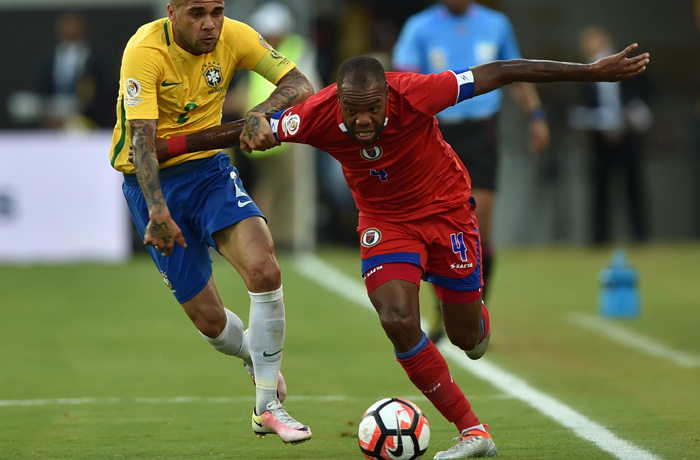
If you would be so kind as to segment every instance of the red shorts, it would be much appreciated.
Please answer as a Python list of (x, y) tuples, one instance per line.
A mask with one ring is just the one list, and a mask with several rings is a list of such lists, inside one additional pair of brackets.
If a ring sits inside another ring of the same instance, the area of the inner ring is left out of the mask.
[(358, 228), (361, 244), (362, 272), (369, 293), (383, 282), (393, 279), (401, 279), (419, 284), (422, 279), (433, 284), (440, 298), (447, 301), (460, 303), (476, 301), (481, 295), (482, 287), (481, 259), (478, 226), (473, 210), (475, 205), (473, 198), (462, 207), (414, 220), (407, 219), (400, 222), (390, 222), (378, 217), (360, 214)]

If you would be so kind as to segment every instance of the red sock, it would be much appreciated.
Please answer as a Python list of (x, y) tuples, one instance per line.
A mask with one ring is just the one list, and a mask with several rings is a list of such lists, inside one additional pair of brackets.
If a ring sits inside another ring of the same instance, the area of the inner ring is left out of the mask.
[(482, 323), (482, 328), (483, 334), (479, 342), (480, 343), (486, 336), (489, 333), (490, 329), (490, 319), (488, 311), (484, 302), (482, 300), (482, 315), (481, 319)]
[(455, 424), (460, 433), (464, 429), (481, 424), (472, 410), (469, 402), (458, 385), (452, 380), (446, 361), (429, 338), (425, 347), (410, 357), (402, 359), (397, 356), (397, 359), (414, 385), (423, 393), (441, 414), (450, 422)]

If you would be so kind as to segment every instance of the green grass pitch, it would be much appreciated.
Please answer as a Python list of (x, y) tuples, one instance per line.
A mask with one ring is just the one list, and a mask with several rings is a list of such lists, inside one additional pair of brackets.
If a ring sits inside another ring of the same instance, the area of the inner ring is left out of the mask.
[[(355, 430), (364, 409), (380, 397), (404, 396), (421, 405), (431, 424), (431, 443), (425, 459), (450, 446), (456, 431), (410, 383), (399, 366), (373, 312), (302, 275), (292, 254), (280, 254), (287, 312), (287, 333), (282, 367), (291, 393), (285, 405), (295, 418), (310, 425), (314, 434), (311, 442), (287, 447), (274, 436), (256, 440), (249, 425), (255, 390), (239, 360), (216, 353), (200, 337), (164, 285), (152, 262), (141, 254), (125, 265), (0, 266), (0, 459), (288, 459), (361, 460)], [(505, 249), (499, 253), (489, 301), (493, 324), (492, 346), (484, 359), (582, 415), (656, 459), (700, 459), (700, 243), (669, 243), (627, 248), (628, 258), (640, 271), (641, 316), (633, 320), (608, 320), (597, 312), (598, 272), (609, 260), (612, 249), (554, 248)], [(475, 375), (448, 356), (451, 370), (483, 422), (488, 423), (502, 459), (619, 459), (508, 392)], [(247, 320), (248, 300), (245, 288), (233, 269), (218, 257), (215, 261), (215, 279), (227, 306)], [(322, 248), (317, 256), (359, 284), (359, 255), (354, 249)], [(582, 316), (642, 338), (650, 346), (625, 344), (595, 328), (578, 324)], [(421, 295), (426, 304), (433, 300), (427, 285)], [(688, 359), (690, 364), (682, 365), (672, 359), (674, 354)], [(654, 350), (665, 350), (672, 357), (654, 354)]]

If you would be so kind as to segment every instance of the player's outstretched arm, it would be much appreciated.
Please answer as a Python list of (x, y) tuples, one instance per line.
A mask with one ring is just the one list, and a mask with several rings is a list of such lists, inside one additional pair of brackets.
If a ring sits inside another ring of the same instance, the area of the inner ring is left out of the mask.
[[(205, 150), (213, 150), (226, 148), (238, 143), (244, 124), (244, 120), (240, 119), (184, 136), (175, 136), (169, 139), (155, 138), (155, 149), (158, 160), (161, 163), (166, 161), (174, 157), (187, 153)], [(130, 152), (129, 158), (133, 163), (133, 146)]]
[(504, 61), (496, 61), (476, 66), (471, 69), (474, 75), (475, 95), (484, 94), (514, 82), (523, 82), (538, 83), (564, 81), (617, 81), (627, 79), (638, 75), (644, 72), (650, 60), (649, 53), (645, 53), (629, 58), (630, 53), (639, 46), (635, 43), (630, 45), (620, 52), (616, 54), (602, 58), (595, 62), (588, 64), (563, 62), (557, 61), (520, 59)]

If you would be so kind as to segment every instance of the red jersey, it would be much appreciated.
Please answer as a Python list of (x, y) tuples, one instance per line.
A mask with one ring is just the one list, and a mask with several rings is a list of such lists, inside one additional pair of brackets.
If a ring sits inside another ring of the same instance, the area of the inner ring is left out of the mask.
[(470, 69), (427, 75), (409, 73), (387, 72), (386, 77), (389, 89), (385, 126), (375, 143), (367, 146), (358, 144), (346, 131), (337, 97), (337, 84), (328, 86), (301, 104), (279, 112), (272, 117), (271, 124), (273, 132), (279, 141), (309, 144), (328, 153), (341, 163), (344, 176), (361, 214), (379, 216), (388, 220), (400, 220), (418, 218), (462, 206), (467, 202), (471, 194), (470, 178), (466, 169), (452, 148), (443, 140), (435, 114), (456, 103), (473, 96), (473, 79)]

